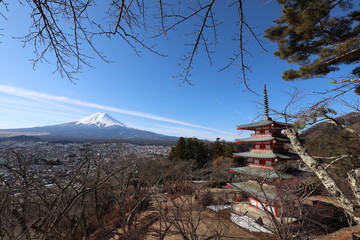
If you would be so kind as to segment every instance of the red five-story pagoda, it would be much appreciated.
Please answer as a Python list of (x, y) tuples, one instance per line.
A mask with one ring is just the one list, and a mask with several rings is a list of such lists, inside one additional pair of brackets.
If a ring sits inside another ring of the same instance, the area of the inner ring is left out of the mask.
[(265, 84), (264, 93), (264, 102), (265, 116), (261, 121), (237, 126), (237, 130), (249, 130), (255, 132), (249, 137), (241, 139), (236, 139), (236, 143), (250, 143), (255, 146), (248, 152), (234, 153), (234, 158), (246, 158), (249, 166), (233, 168), (230, 171), (240, 176), (246, 176), (248, 181), (229, 183), (227, 187), (239, 189), (244, 192), (250, 205), (260, 209), (266, 208), (277, 217), (279, 215), (278, 192), (275, 184), (281, 181), (292, 177), (292, 175), (277, 170), (275, 166), (282, 162), (298, 159), (298, 155), (287, 151), (284, 147), (284, 144), (289, 143), (289, 139), (281, 131), (288, 126), (284, 123), (275, 121), (269, 117), (269, 111), (267, 93)]

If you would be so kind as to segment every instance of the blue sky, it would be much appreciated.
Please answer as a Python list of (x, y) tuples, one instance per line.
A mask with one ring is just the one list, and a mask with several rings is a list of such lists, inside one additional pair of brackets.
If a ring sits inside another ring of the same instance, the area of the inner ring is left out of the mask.
[[(97, 112), (105, 112), (129, 126), (168, 135), (194, 137), (213, 140), (217, 137), (228, 140), (233, 140), (241, 134), (236, 129), (236, 125), (258, 120), (263, 111), (256, 102), (262, 102), (262, 96), (257, 96), (245, 90), (239, 78), (239, 67), (234, 67), (228, 70), (219, 72), (218, 69), (226, 64), (236, 45), (231, 39), (234, 28), (233, 20), (236, 16), (224, 5), (216, 6), (215, 13), (219, 15), (224, 23), (219, 26), (219, 43), (216, 47), (212, 66), (205, 56), (203, 48), (199, 49), (199, 54), (196, 58), (191, 80), (194, 86), (184, 85), (179, 88), (179, 82), (173, 78), (180, 70), (177, 66), (180, 57), (189, 50), (183, 44), (192, 40), (190, 36), (183, 36), (177, 32), (171, 33), (168, 41), (162, 38), (149, 41), (158, 44), (157, 49), (161, 52), (167, 53), (168, 57), (161, 57), (143, 50), (141, 57), (137, 56), (131, 48), (118, 39), (97, 39), (97, 48), (115, 63), (106, 63), (96, 58), (90, 61), (95, 68), (85, 67), (77, 77), (76, 85), (54, 72), (54, 62), (40, 64), (34, 69), (29, 59), (34, 58), (32, 46), (23, 47), (22, 42), (15, 38), (26, 34), (31, 20), (26, 14), (26, 7), (11, 2), (9, 12), (5, 12), (7, 20), (1, 18), (0, 55), (1, 76), (0, 87), (0, 129), (40, 126), (56, 124), (73, 121)], [(297, 104), (303, 107), (322, 97), (311, 94), (313, 90), (321, 90), (332, 87), (328, 80), (321, 79), (304, 81), (286, 82), (281, 79), (281, 72), (289, 68), (288, 64), (273, 56), (276, 45), (264, 39), (266, 48), (270, 51), (265, 52), (255, 44), (253, 39), (249, 37), (246, 47), (251, 54), (246, 57), (252, 71), (248, 76), (251, 88), (262, 95), (263, 84), (267, 84), (270, 106), (281, 111), (287, 104), (289, 97), (286, 92), (292, 92), (295, 86), (310, 94)], [(271, 26), (273, 20), (280, 16), (280, 10), (275, 1), (252, 0), (247, 2), (245, 8), (250, 25), (255, 27), (255, 31), (263, 35), (263, 30)], [(183, 25), (179, 31), (185, 31), (191, 25)], [(340, 108), (340, 113), (348, 110)]]

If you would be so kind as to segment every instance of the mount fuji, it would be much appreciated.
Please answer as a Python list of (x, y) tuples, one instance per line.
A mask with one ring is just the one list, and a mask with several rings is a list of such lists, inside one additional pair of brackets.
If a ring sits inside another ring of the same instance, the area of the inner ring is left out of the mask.
[(103, 127), (107, 127), (116, 126), (126, 127), (125, 124), (122, 123), (113, 118), (107, 114), (105, 113), (95, 113), (95, 114), (88, 116), (77, 121), (74, 123), (77, 125), (81, 124), (86, 125), (95, 125), (99, 127), (99, 128)]
[(76, 141), (103, 140), (107, 141), (112, 140), (116, 140), (140, 142), (175, 142), (178, 138), (176, 137), (163, 135), (152, 132), (129, 127), (105, 113), (98, 112), (94, 114), (73, 122), (56, 125), (29, 128), (7, 129), (0, 130), (0, 137), (32, 136), (35, 136), (43, 140), (53, 140), (60, 141), (58, 140)]

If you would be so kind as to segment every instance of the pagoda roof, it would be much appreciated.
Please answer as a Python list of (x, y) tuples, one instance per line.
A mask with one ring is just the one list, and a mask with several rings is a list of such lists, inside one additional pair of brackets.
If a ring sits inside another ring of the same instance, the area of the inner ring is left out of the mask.
[(283, 152), (279, 153), (270, 151), (252, 151), (248, 152), (234, 153), (233, 155), (237, 157), (250, 158), (256, 158), (271, 159), (275, 158), (282, 159), (286, 159), (288, 160), (293, 159), (297, 159), (299, 158), (297, 154), (288, 152)]
[(241, 190), (255, 196), (260, 197), (267, 199), (273, 200), (277, 198), (277, 191), (275, 186), (272, 186), (263, 184), (261, 188), (260, 183), (254, 182), (249, 181), (247, 182), (243, 182), (231, 183), (227, 184), (229, 185), (236, 189)]
[(239, 173), (257, 176), (259, 177), (273, 179), (279, 178), (284, 179), (292, 178), (293, 176), (289, 174), (280, 172), (275, 170), (274, 168), (266, 167), (246, 166), (245, 167), (231, 168), (229, 169), (231, 170)]
[[(280, 200), (282, 199), (280, 195), (282, 193), (283, 197), (283, 199), (289, 200), (297, 198), (293, 195), (294, 194), (284, 192), (280, 190), (280, 191), (274, 186), (263, 184), (261, 185), (257, 182), (250, 181), (246, 182), (228, 183), (228, 185), (236, 189), (241, 190), (250, 194), (251, 195), (256, 196), (262, 198), (266, 200)], [(285, 196), (283, 194), (287, 195)]]
[(239, 139), (235, 139), (235, 142), (262, 142), (274, 140), (285, 142), (289, 142), (289, 139), (284, 136), (284, 137), (265, 136), (264, 136), (251, 136), (251, 137)]
[(288, 125), (282, 122), (275, 121), (270, 118), (265, 118), (260, 121), (248, 124), (238, 125), (237, 128), (240, 129), (247, 129), (257, 127), (264, 126), (268, 125), (273, 124), (284, 126)]

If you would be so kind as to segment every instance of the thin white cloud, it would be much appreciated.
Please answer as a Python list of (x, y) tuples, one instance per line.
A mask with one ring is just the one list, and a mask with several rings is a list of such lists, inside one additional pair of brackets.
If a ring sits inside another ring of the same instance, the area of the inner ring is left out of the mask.
[[(118, 108), (116, 107), (109, 106), (88, 102), (61, 96), (52, 95), (44, 93), (11, 86), (5, 85), (0, 85), (0, 92), (25, 98), (42, 101), (49, 101), (54, 104), (58, 104), (52, 102), (59, 102), (63, 104), (77, 105), (78, 106), (87, 107), (101, 110), (114, 112), (128, 115), (150, 119), (165, 122), (177, 124), (190, 127), (226, 134), (232, 134), (232, 133), (220, 130), (199, 125), (177, 120), (147, 113), (140, 112)], [(63, 105), (59, 106), (67, 107)]]
[(37, 108), (31, 107), (21, 106), (17, 106), (13, 104), (8, 104), (0, 103), (0, 109), (8, 110), (9, 111), (13, 111), (22, 112), (26, 111), (30, 113), (33, 112), (40, 112), (48, 114), (52, 114), (64, 116), (68, 117), (72, 117), (81, 118), (82, 116), (82, 115), (63, 112), (54, 111)]
[(216, 98), (212, 100), (218, 104), (222, 105), (223, 107), (233, 111), (247, 118), (252, 121), (255, 119), (251, 117), (250, 117), (235, 109), (227, 107), (229, 106), (223, 103), (223, 102), (218, 99), (217, 100)]
[[(28, 99), (42, 103), (48, 104), (51, 105), (65, 109), (69, 110), (78, 111), (80, 110), (71, 107), (56, 103), (47, 100), (52, 100), (45, 97), (42, 93), (31, 91), (15, 87), (10, 86), (0, 85), (0, 92), (3, 92), (12, 95), (25, 98)], [(38, 93), (40, 94), (35, 94)]]
[(252, 117), (250, 117), (237, 110), (234, 110), (235, 112), (247, 118), (252, 121), (254, 121), (254, 118)]
[(156, 125), (152, 127), (148, 127), (147, 130), (155, 132), (162, 132), (162, 134), (170, 135), (176, 133), (176, 136), (191, 137), (201, 136), (201, 138), (210, 140), (214, 140), (218, 137), (219, 137), (228, 141), (232, 141), (237, 137), (235, 133), (229, 134), (219, 134), (212, 132), (201, 130), (195, 130), (190, 128), (184, 127), (179, 127), (163, 125)]

